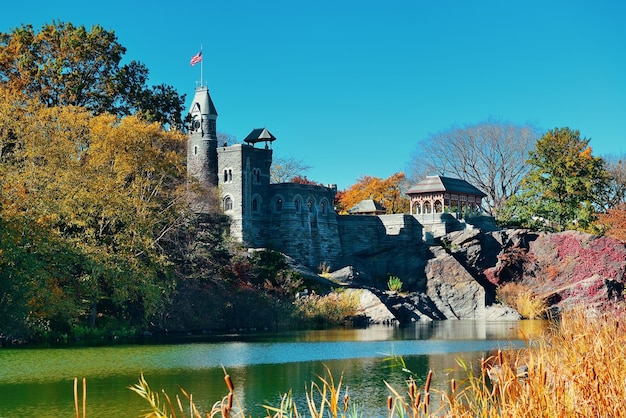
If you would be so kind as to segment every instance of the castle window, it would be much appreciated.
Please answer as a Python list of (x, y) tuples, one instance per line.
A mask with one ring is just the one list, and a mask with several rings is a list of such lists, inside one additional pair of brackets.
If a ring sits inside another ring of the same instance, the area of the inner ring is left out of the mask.
[(253, 168), (253, 183), (256, 184), (260, 184), (260, 170), (255, 168), (254, 170)]
[(282, 209), (282, 202), (283, 204), (282, 198), (281, 200), (280, 198), (276, 200), (276, 209), (277, 211), (281, 211)]
[(227, 211), (232, 210), (233, 208), (233, 202), (230, 196), (226, 196), (224, 199), (224, 210)]
[(223, 183), (232, 182), (232, 169), (224, 169), (223, 174)]
[(255, 212), (259, 210), (259, 203), (257, 198), (254, 198), (252, 202), (252, 211), (256, 211)]
[(307, 205), (309, 212), (312, 212), (313, 208), (313, 200), (311, 199), (309, 199), (307, 203)]
[(296, 213), (300, 213), (301, 207), (301, 202), (299, 198), (296, 198), (294, 202)]
[(326, 201), (322, 201), (320, 204), (320, 208), (322, 215), (325, 215), (326, 213)]
[(194, 146), (194, 155), (197, 155), (198, 151), (198, 147), (196, 146)]

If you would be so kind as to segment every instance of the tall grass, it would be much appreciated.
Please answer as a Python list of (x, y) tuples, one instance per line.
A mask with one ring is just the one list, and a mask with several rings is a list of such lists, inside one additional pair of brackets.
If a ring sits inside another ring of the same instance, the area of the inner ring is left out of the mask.
[(497, 296), (501, 301), (515, 309), (524, 319), (536, 319), (545, 317), (548, 307), (545, 299), (534, 295), (529, 287), (517, 282), (510, 282), (499, 287), (497, 291)]
[(620, 308), (609, 314), (598, 316), (580, 309), (566, 312), (551, 332), (522, 350), (501, 352), (492, 358), (483, 360), (476, 374), (467, 366), (468, 378), (464, 384), (464, 389), (454, 396), (454, 402), (448, 402), (446, 416), (491, 417), (626, 417), (626, 410), (623, 406), (626, 398), (626, 327), (620, 323), (626, 316)]
[[(626, 325), (621, 323), (626, 315), (620, 307), (610, 314), (598, 315), (579, 309), (568, 312), (546, 334), (528, 342), (524, 349), (499, 351), (473, 365), (458, 359), (458, 368), (464, 371), (464, 379), (460, 381), (451, 380), (442, 386), (448, 389), (438, 390), (432, 388), (433, 372), (428, 372), (423, 387), (410, 375), (403, 387), (397, 388), (385, 382), (380, 389), (388, 392), (387, 406), (382, 406), (390, 417), (470, 417), (474, 418), (523, 417), (626, 417)], [(345, 390), (342, 397), (343, 375), (336, 381), (328, 367), (325, 376), (320, 376), (307, 387), (304, 411), (298, 410), (291, 391), (282, 396), (278, 406), (265, 405), (266, 417), (277, 418), (345, 418), (378, 416), (371, 411), (363, 410), (357, 396), (353, 399)], [(143, 416), (156, 418), (175, 417), (246, 417), (246, 412), (237, 402), (228, 374), (224, 370), (227, 394), (208, 411), (200, 413), (194, 405), (192, 396), (181, 390), (186, 404), (177, 396), (174, 403), (163, 391), (165, 401), (161, 402), (158, 394), (151, 391), (143, 376), (138, 384), (131, 388), (148, 402), (150, 410)], [(78, 393), (75, 388), (76, 413), (79, 418)]]
[(357, 314), (358, 310), (360, 295), (356, 292), (335, 292), (325, 295), (320, 295), (314, 294), (310, 296), (300, 299), (295, 302), (296, 308), (296, 312), (302, 323), (306, 323), (315, 326), (335, 325), (346, 323), (349, 318)]

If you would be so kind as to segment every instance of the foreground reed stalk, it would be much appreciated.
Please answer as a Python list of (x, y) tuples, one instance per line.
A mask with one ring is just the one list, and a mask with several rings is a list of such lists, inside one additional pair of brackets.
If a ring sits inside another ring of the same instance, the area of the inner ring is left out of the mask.
[[(626, 399), (626, 326), (619, 324), (626, 316), (621, 308), (610, 314), (595, 316), (582, 310), (567, 311), (547, 334), (534, 341), (528, 341), (526, 348), (519, 350), (499, 351), (491, 357), (481, 360), (476, 368), (459, 358), (457, 362), (467, 377), (461, 381), (451, 380), (447, 390), (432, 389), (433, 371), (428, 371), (423, 388), (419, 386), (412, 375), (408, 377), (405, 388), (398, 389), (385, 382), (389, 395), (387, 399), (387, 417), (441, 417), (495, 418), (502, 417), (626, 417), (626, 410), (623, 405)], [(264, 405), (267, 418), (331, 418), (374, 417), (374, 413), (362, 409), (357, 401), (345, 391), (341, 396), (343, 375), (335, 382), (330, 369), (326, 368), (326, 376), (318, 376), (318, 382), (312, 382), (306, 392), (306, 411), (299, 411), (290, 391), (282, 396), (279, 407)], [(161, 403), (158, 393), (152, 392), (142, 374), (139, 383), (129, 388), (148, 401), (149, 409), (143, 416), (158, 418), (183, 417), (199, 418), (204, 417), (241, 418), (249, 416), (238, 402), (231, 378), (224, 369), (224, 379), (228, 393), (208, 411), (200, 413), (194, 403), (192, 395), (181, 389), (182, 396), (190, 403), (185, 409), (178, 394), (174, 404), (164, 391), (165, 402)], [(74, 380), (75, 417), (80, 418), (79, 410), (78, 380)], [(82, 417), (86, 418), (86, 384), (83, 378), (83, 394)]]

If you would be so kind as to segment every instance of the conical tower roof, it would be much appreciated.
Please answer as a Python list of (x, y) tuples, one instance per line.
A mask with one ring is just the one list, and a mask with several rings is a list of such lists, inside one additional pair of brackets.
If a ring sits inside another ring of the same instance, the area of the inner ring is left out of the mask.
[(217, 116), (218, 114), (215, 107), (210, 95), (207, 87), (200, 87), (196, 89), (191, 108), (189, 113), (193, 114), (198, 113), (202, 115), (213, 115)]

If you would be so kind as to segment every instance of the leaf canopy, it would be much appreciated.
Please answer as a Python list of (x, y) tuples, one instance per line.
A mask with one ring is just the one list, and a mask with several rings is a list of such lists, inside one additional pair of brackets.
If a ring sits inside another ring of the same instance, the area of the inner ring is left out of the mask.
[(552, 129), (546, 133), (538, 140), (527, 161), (531, 169), (522, 181), (522, 191), (507, 202), (507, 213), (515, 216), (527, 223), (538, 223), (557, 230), (570, 229), (588, 230), (596, 218), (596, 210), (608, 185), (609, 176), (602, 158), (593, 156), (588, 139), (581, 138), (579, 131), (565, 127)]
[(164, 84), (147, 88), (149, 72), (145, 65), (137, 61), (121, 64), (126, 48), (119, 43), (114, 32), (95, 25), (89, 30), (83, 26), (75, 26), (70, 23), (54, 22), (43, 26), (37, 33), (31, 25), (23, 25), (7, 33), (0, 33), (0, 85), (34, 99), (47, 106), (78, 106), (86, 108), (95, 114), (111, 113), (121, 116), (137, 114), (148, 120), (175, 127), (181, 127), (184, 96), (179, 96), (172, 87)]

